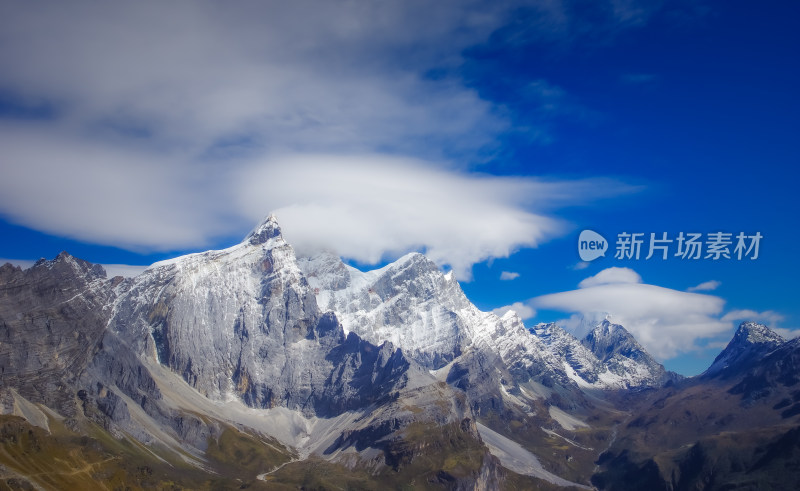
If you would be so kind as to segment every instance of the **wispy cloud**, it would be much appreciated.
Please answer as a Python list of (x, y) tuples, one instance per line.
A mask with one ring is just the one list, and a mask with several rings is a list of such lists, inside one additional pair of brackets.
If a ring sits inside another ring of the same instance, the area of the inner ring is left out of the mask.
[(749, 309), (736, 309), (725, 314), (722, 318), (723, 321), (733, 322), (746, 321), (752, 321), (761, 323), (766, 325), (786, 339), (791, 339), (800, 336), (800, 329), (792, 329), (779, 326), (786, 319), (783, 315), (777, 312), (770, 310), (763, 311), (761, 312)]
[(649, 352), (660, 359), (670, 358), (680, 353), (693, 350), (697, 340), (716, 336), (731, 330), (731, 323), (718, 318), (725, 303), (722, 298), (702, 294), (682, 292), (658, 286), (641, 283), (641, 278), (636, 272), (627, 268), (609, 268), (581, 282), (580, 289), (535, 297), (526, 303), (538, 309), (548, 309), (579, 314), (575, 319), (605, 317), (626, 327)]
[(508, 281), (513, 280), (519, 277), (521, 275), (520, 274), (516, 272), (512, 272), (504, 271), (502, 273), (501, 271), (500, 279), (504, 281)]
[(570, 270), (571, 269), (577, 271), (585, 269), (589, 267), (590, 263), (588, 262), (581, 261), (571, 266)]
[(737, 309), (726, 313), (722, 318), (723, 321), (731, 322), (740, 321), (750, 321), (759, 322), (772, 327), (777, 327), (780, 322), (784, 320), (784, 316), (771, 310), (760, 312), (749, 309)]
[(435, 263), (450, 265), (460, 279), (469, 279), (472, 264), (491, 258), (505, 257), (521, 247), (533, 247), (564, 232), (566, 225), (549, 214), (554, 208), (627, 192), (635, 188), (614, 181), (592, 179), (559, 181), (520, 177), (500, 177), (471, 174), (442, 168), (422, 161), (377, 155), (341, 157), (310, 155), (288, 157), (257, 163), (241, 173), (238, 200), (242, 213), (250, 213), (253, 220), (257, 219), (259, 210), (274, 210), (283, 226), (287, 239), (302, 253), (324, 248), (364, 263), (376, 263), (387, 256), (395, 256), (413, 249), (422, 249)]
[(627, 73), (629, 74), (624, 74), (619, 78), (623, 83), (633, 85), (641, 85), (650, 83), (657, 80), (658, 78), (655, 74), (637, 73)]
[(687, 290), (688, 292), (703, 291), (712, 291), (717, 289), (721, 285), (721, 281), (710, 280), (689, 288)]
[(513, 304), (495, 309), (491, 312), (501, 317), (511, 310), (517, 313), (521, 319), (526, 320), (535, 317), (536, 311), (531, 307), (525, 303), (521, 302), (515, 302)]
[(585, 279), (580, 282), (579, 288), (586, 288), (599, 285), (626, 283), (641, 283), (641, 279), (640, 275), (630, 268), (612, 267), (603, 270), (591, 277)]
[(772, 329), (785, 339), (792, 339), (800, 337), (800, 329), (790, 329), (786, 328), (772, 327)]
[[(550, 216), (557, 207), (588, 202), (572, 189), (586, 189), (589, 181), (553, 182), (524, 177), (517, 183), (469, 173), (511, 123), (503, 108), (484, 98), (460, 77), (465, 49), (487, 42), (524, 8), (550, 36), (572, 37), (584, 16), (565, 3), (489, 2), (448, 0), (439, 2), (406, 1), (333, 3), (324, 1), (219, 3), (205, 0), (188, 4), (153, 2), (100, 3), (86, 1), (0, 4), (0, 89), (5, 106), (22, 108), (0, 114), (3, 178), (0, 182), (0, 213), (6, 220), (51, 234), (139, 251), (202, 248), (250, 228), (254, 222), (274, 210), (301, 247), (319, 244), (319, 237), (330, 239), (326, 246), (367, 263), (400, 250), (425, 249), (441, 264), (450, 264), (465, 278), (472, 262), (507, 255), (516, 248), (533, 246), (559, 234), (559, 223)], [(545, 113), (560, 114), (575, 107), (565, 90), (541, 78), (528, 91)], [(630, 25), (630, 8), (603, 3), (603, 27)], [(630, 191), (624, 184), (608, 179), (608, 196)], [(520, 197), (533, 189), (557, 200)], [(487, 211), (478, 210), (464, 196), (471, 191)], [(503, 237), (482, 239), (486, 226)], [(414, 179), (399, 174), (412, 168), (420, 173)]]

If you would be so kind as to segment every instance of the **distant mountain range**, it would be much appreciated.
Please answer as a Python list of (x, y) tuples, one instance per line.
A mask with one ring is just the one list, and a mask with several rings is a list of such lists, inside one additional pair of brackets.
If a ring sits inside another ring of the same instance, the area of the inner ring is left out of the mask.
[(409, 254), (380, 269), (362, 273), (330, 253), (298, 258), (283, 238), (275, 217), (269, 217), (236, 246), (156, 263), (136, 278), (107, 278), (102, 268), (64, 253), (25, 270), (5, 264), (0, 269), (0, 486), (16, 489), (172, 489), (457, 489), (785, 489), (800, 481), (800, 340), (786, 341), (764, 325), (743, 323), (727, 347), (701, 376), (686, 378), (667, 371), (621, 326), (603, 320), (581, 340), (552, 323), (527, 328), (513, 311), (500, 317), (480, 310), (470, 303), (452, 274), (444, 274), (422, 254)]

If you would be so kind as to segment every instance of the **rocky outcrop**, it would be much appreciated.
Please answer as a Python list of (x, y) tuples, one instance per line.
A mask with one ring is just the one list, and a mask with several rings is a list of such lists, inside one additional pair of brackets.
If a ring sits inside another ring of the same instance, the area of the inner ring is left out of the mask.
[(0, 388), (14, 388), (26, 399), (53, 407), (60, 407), (67, 416), (78, 410), (72, 389), (77, 377), (88, 365), (99, 341), (102, 337), (111, 312), (111, 307), (116, 296), (115, 289), (123, 278), (108, 280), (102, 267), (88, 263), (63, 252), (51, 261), (41, 260), (25, 271), (6, 263), (0, 269)]

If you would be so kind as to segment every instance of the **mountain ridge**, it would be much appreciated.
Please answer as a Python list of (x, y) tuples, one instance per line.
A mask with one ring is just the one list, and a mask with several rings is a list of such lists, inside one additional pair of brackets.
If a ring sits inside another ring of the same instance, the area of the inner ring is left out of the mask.
[[(524, 328), (515, 331), (512, 326), (522, 326), (522, 321), (513, 313), (506, 317), (499, 317), (489, 312), (481, 312), (466, 297), (452, 274), (443, 274), (434, 263), (420, 253), (411, 253), (377, 270), (363, 272), (347, 265), (339, 258), (330, 253), (323, 253), (302, 259), (298, 262), (315, 292), (319, 308), (333, 310), (342, 321), (343, 326), (374, 342), (388, 340), (400, 347), (419, 363), (432, 369), (439, 369), (456, 359), (470, 347), (495, 345), (500, 357), (518, 359), (520, 350), (525, 351), (535, 359), (517, 361), (523, 364), (537, 364), (552, 372), (554, 377), (566, 384), (573, 383), (583, 387), (618, 388), (641, 385), (656, 386), (671, 379), (660, 364), (653, 360), (629, 334), (624, 340), (631, 350), (641, 353), (643, 364), (618, 352), (614, 361), (591, 359), (596, 357), (572, 335), (553, 325), (540, 327), (538, 336), (530, 339)], [(582, 359), (565, 371), (557, 354), (548, 352), (549, 342), (557, 350), (566, 343), (571, 345), (570, 352)], [(590, 371), (583, 370), (584, 364), (593, 366)], [(536, 336), (537, 328), (526, 330)]]
[[(684, 438), (715, 438), (718, 431), (750, 433), (748, 418), (758, 417), (759, 439), (766, 445), (792, 445), (794, 433), (777, 434), (776, 425), (796, 425), (800, 412), (798, 340), (785, 341), (765, 326), (744, 322), (715, 362), (720, 371), (680, 380), (657, 363), (624, 327), (602, 320), (581, 340), (552, 323), (527, 328), (515, 312), (499, 316), (478, 310), (467, 298), (452, 273), (445, 274), (425, 256), (414, 252), (375, 271), (361, 272), (329, 253), (301, 259), (284, 239), (276, 218), (270, 215), (234, 247), (183, 256), (154, 264), (137, 278), (107, 278), (102, 268), (64, 253), (26, 269), (0, 265), (0, 413), (5, 428), (37, 427), (38, 440), (70, 445), (89, 435), (104, 435), (94, 446), (103, 454), (91, 465), (128, 459), (173, 475), (153, 459), (225, 477), (235, 468), (256, 488), (270, 475), (282, 483), (295, 483), (295, 473), (324, 465), (327, 487), (357, 485), (341, 469), (355, 472), (361, 482), (400, 488), (403, 479), (421, 475), (433, 487), (468, 489), (528, 488), (561, 485), (588, 486), (590, 479), (610, 489), (632, 476), (630, 467), (653, 458), (657, 469), (670, 469), (646, 450), (670, 452), (702, 465), (717, 452), (714, 442), (703, 440), (704, 454), (683, 455)], [(36, 454), (35, 447), (16, 448), (8, 439), (0, 463), (22, 476), (36, 474), (21, 455)], [(259, 453), (270, 449), (269, 466), (225, 461), (223, 443)], [(119, 453), (122, 444), (147, 447), (149, 454)], [(123, 464), (119, 471), (139, 483), (147, 480)], [(71, 473), (59, 471), (64, 483), (73, 483)], [(688, 431), (667, 431), (678, 421)], [(194, 487), (208, 487), (183, 476)], [(116, 451), (102, 441), (117, 441)]]

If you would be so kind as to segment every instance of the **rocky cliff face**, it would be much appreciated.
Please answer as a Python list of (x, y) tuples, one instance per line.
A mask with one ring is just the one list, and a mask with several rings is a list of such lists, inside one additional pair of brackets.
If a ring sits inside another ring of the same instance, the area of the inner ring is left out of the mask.
[(188, 384), (212, 400), (240, 399), (250, 406), (264, 408), (280, 406), (303, 411), (307, 415), (335, 415), (345, 410), (360, 407), (402, 385), (408, 362), (388, 343), (378, 347), (369, 345), (354, 336), (347, 338), (334, 314), (320, 314), (313, 294), (296, 263), (293, 250), (283, 239), (276, 221), (272, 217), (255, 230), (240, 244), (225, 250), (192, 255), (154, 266), (135, 279), (129, 290), (120, 297), (109, 325), (109, 330), (121, 337), (142, 356), (151, 356), (183, 377)]
[(14, 387), (27, 399), (54, 407), (63, 407), (66, 414), (75, 414), (74, 394), (68, 388), (89, 363), (96, 343), (101, 339), (116, 295), (114, 287), (119, 285), (123, 278), (107, 279), (103, 268), (73, 257), (66, 253), (61, 253), (52, 261), (40, 261), (25, 271), (7, 264), (0, 267), (0, 388)]

